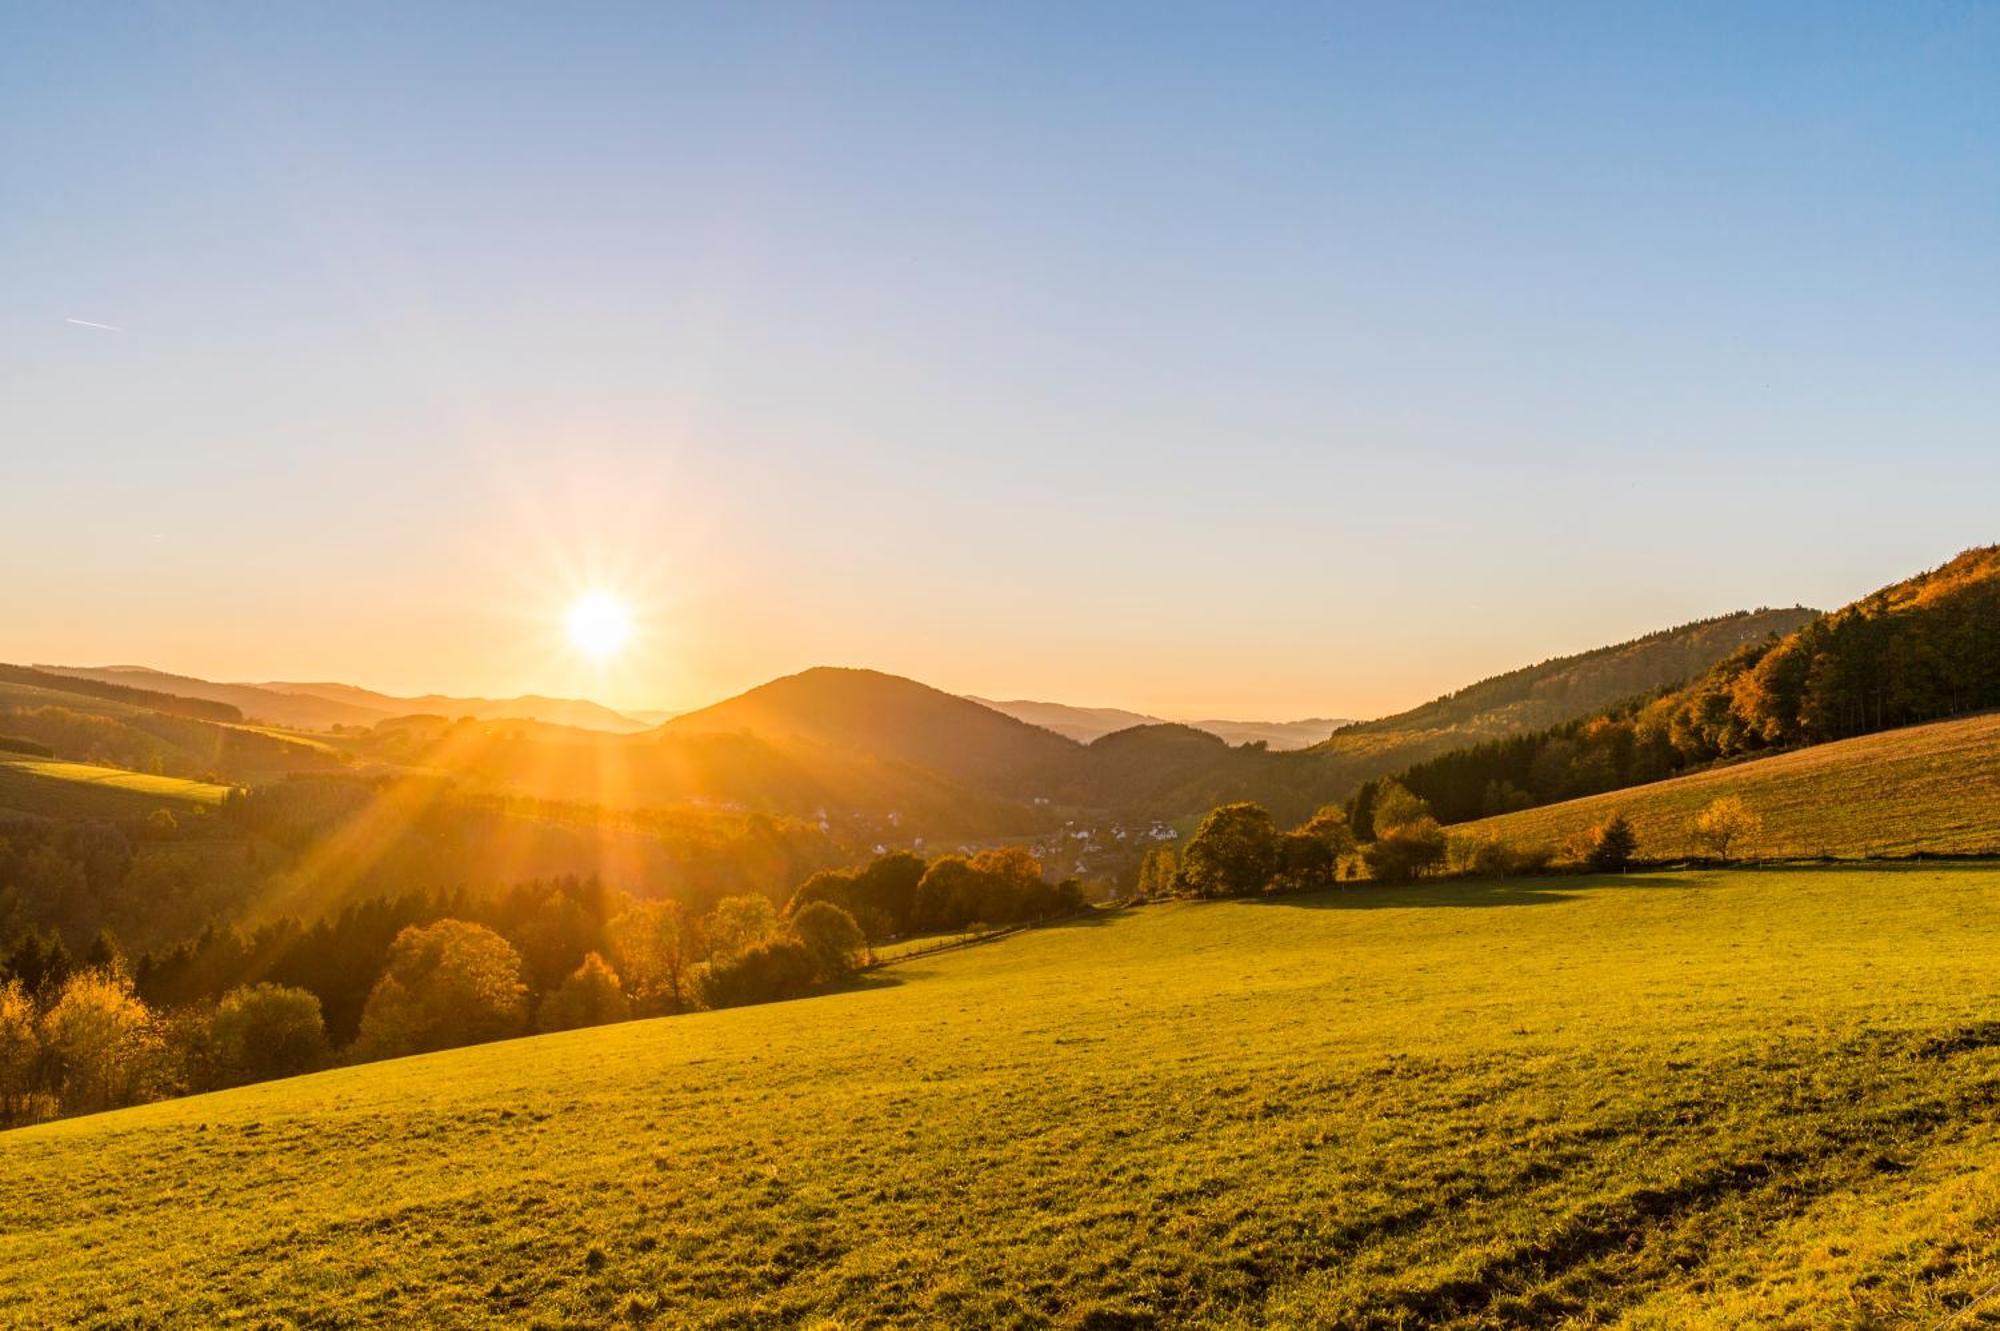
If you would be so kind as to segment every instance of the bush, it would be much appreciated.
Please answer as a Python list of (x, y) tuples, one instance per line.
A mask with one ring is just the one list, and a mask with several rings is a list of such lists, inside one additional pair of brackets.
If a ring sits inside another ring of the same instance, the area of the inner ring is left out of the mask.
[(329, 1052), (318, 998), (306, 990), (265, 983), (230, 990), (218, 1004), (210, 1029), (217, 1080), (224, 1085), (298, 1075), (325, 1065)]
[(1455, 866), (1472, 876), (1486, 878), (1502, 878), (1542, 873), (1548, 870), (1555, 860), (1554, 848), (1544, 845), (1516, 846), (1492, 836), (1453, 841), (1451, 851)]

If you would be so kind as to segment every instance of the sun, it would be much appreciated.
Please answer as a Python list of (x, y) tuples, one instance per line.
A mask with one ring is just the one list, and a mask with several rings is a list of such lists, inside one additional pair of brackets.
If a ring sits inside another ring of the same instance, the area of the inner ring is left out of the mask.
[(568, 609), (565, 621), (567, 637), (572, 646), (584, 655), (600, 661), (608, 659), (624, 647), (632, 633), (632, 618), (626, 606), (616, 598), (604, 592), (591, 592), (577, 599)]

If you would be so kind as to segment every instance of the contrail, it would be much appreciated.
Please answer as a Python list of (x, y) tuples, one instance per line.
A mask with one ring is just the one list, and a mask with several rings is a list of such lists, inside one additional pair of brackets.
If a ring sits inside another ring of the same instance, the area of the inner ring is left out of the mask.
[(71, 317), (64, 320), (69, 324), (102, 330), (123, 333), (124, 329), (120, 327), (98, 322)]

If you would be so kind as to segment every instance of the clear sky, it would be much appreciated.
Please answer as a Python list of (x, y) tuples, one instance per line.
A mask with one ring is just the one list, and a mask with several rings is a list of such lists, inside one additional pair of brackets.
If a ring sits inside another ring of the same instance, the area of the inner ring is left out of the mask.
[[(1841, 602), (2000, 533), (2000, 7), (1969, 5), (689, 5), (480, 4), (0, 6), (0, 660), (143, 664), (226, 679), (335, 678), (396, 691), (587, 692), (626, 706), (688, 707), (813, 663), (871, 665), (963, 692), (1259, 718), (1379, 714), (1507, 667), (1745, 605)], [(640, 634), (608, 667), (590, 667), (562, 646), (563, 604), (600, 585), (634, 602)]]

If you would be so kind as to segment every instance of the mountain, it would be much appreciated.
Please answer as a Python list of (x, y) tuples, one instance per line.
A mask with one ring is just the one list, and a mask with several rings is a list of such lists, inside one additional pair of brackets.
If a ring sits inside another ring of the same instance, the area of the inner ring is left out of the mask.
[(970, 696), (971, 701), (1085, 744), (1118, 731), (1146, 725), (1184, 724), (1217, 736), (1232, 745), (1261, 742), (1274, 751), (1304, 748), (1328, 738), (1333, 731), (1349, 723), (1341, 720), (1316, 718), (1287, 722), (1208, 720), (1173, 723), (1154, 716), (1117, 708), (1094, 708), (1031, 700), (998, 701)]
[(672, 737), (745, 733), (771, 740), (801, 741), (932, 771), (973, 788), (1020, 797), (1042, 794), (1041, 786), (1075, 768), (1081, 749), (1076, 742), (978, 703), (910, 680), (871, 670), (819, 667), (767, 683), (730, 699), (668, 720), (656, 733)]
[(237, 709), (242, 719), (274, 726), (325, 731), (337, 725), (370, 726), (388, 718), (416, 714), (533, 720), (618, 733), (635, 733), (648, 726), (594, 702), (527, 695), (507, 700), (433, 695), (398, 697), (339, 683), (223, 683), (136, 666), (77, 667), (45, 665), (36, 668), (49, 673), (219, 703)]

